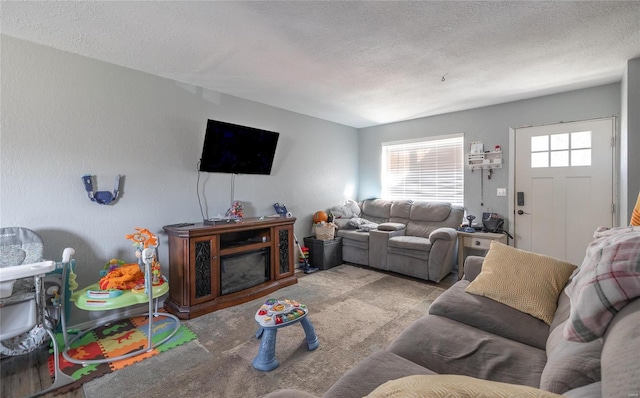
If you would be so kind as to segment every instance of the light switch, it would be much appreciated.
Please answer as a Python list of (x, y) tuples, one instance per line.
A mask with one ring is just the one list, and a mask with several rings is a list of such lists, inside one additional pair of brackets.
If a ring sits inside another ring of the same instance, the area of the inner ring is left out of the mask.
[(507, 192), (506, 188), (497, 188), (497, 196), (501, 196), (503, 197), (507, 196)]

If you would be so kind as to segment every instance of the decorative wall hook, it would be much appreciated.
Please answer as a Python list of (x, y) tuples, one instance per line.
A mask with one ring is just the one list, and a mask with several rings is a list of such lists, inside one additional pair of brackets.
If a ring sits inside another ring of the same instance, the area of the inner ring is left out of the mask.
[(112, 203), (116, 201), (119, 195), (120, 181), (121, 175), (116, 175), (115, 180), (113, 192), (107, 191), (100, 191), (94, 192), (93, 185), (95, 176), (86, 174), (81, 177), (85, 186), (89, 199), (92, 201), (102, 205), (107, 205)]

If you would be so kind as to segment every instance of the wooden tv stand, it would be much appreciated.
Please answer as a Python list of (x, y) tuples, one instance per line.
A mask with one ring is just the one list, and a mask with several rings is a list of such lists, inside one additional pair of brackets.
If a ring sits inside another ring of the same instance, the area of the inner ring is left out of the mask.
[[(295, 218), (246, 218), (241, 221), (218, 222), (214, 225), (201, 223), (168, 225), (163, 227), (169, 238), (169, 297), (165, 302), (165, 309), (182, 319), (190, 319), (216, 310), (250, 301), (273, 292), (283, 287), (297, 283), (294, 258), (295, 248), (293, 229)], [(223, 295), (221, 284), (221, 257), (237, 255), (258, 251), (265, 248), (269, 251), (269, 267), (268, 280), (256, 286)]]

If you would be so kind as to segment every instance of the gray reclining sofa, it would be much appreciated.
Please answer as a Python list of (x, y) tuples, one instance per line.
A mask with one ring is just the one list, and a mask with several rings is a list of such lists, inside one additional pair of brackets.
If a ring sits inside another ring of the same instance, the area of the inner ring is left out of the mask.
[(338, 218), (334, 220), (339, 228), (336, 236), (342, 237), (342, 246), (343, 260), (350, 263), (364, 265), (436, 282), (440, 282), (443, 278), (453, 271), (456, 261), (457, 235), (456, 230), (463, 221), (464, 207), (441, 202), (398, 200), (368, 199), (358, 203), (359, 213), (355, 212), (352, 218)]
[[(640, 396), (640, 297), (633, 300), (616, 312), (602, 337), (587, 343), (571, 342), (564, 339), (562, 331), (569, 317), (571, 307), (569, 295), (560, 294), (553, 322), (549, 325), (529, 315), (485, 297), (473, 295), (465, 292), (470, 283), (479, 274), (484, 258), (469, 255), (465, 261), (465, 276), (434, 301), (427, 314), (417, 320), (400, 334), (387, 349), (376, 351), (345, 374), (323, 394), (323, 398), (358, 398), (366, 396), (386, 382), (408, 376), (444, 374), (461, 375), (513, 385), (534, 387), (542, 390), (536, 396), (541, 397), (546, 391), (572, 398), (626, 398)], [(270, 398), (313, 398), (317, 396), (299, 390), (281, 389), (264, 396)], [(446, 396), (466, 396), (453, 393)]]

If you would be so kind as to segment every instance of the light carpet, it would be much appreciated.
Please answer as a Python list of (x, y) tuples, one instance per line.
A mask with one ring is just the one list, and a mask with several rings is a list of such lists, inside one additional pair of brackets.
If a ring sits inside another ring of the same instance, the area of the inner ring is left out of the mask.
[[(445, 290), (444, 286), (386, 274), (350, 265), (342, 265), (334, 268), (300, 277), (298, 284), (286, 287), (265, 297), (237, 306), (220, 310), (185, 322), (188, 327), (198, 335), (197, 339), (164, 353), (87, 383), (83, 386), (85, 398), (110, 398), (124, 396), (222, 397), (258, 397), (279, 388), (297, 388), (320, 396), (343, 374), (360, 361), (374, 352), (386, 348), (396, 336), (416, 319), (426, 314), (430, 303)], [(308, 306), (309, 316), (320, 342), (319, 349), (308, 351), (303, 328), (298, 324), (279, 329), (277, 335), (276, 356), (281, 364), (278, 368), (269, 372), (258, 371), (252, 367), (252, 361), (258, 352), (260, 341), (255, 336), (257, 325), (254, 319), (255, 312), (267, 298), (294, 299)]]

